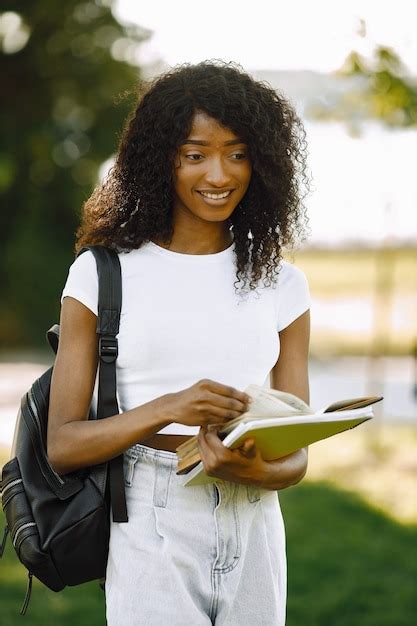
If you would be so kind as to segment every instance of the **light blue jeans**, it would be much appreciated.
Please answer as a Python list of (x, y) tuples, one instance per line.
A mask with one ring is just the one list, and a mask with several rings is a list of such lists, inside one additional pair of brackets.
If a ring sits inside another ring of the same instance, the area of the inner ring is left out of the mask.
[(106, 581), (106, 605), (108, 626), (183, 626), (187, 624), (195, 626), (284, 626), (286, 601), (286, 566), (284, 525), (276, 492), (220, 481), (215, 484), (193, 487), (182, 487), (182, 478), (176, 475), (176, 454), (152, 449), (137, 444), (124, 454), (126, 492), (129, 523), (112, 523)]

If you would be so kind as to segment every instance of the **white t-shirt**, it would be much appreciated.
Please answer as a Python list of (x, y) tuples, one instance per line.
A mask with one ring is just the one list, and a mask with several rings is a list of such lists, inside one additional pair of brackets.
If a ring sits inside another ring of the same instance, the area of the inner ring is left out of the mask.
[[(236, 280), (234, 245), (216, 254), (191, 255), (171, 251), (148, 241), (138, 249), (119, 254), (122, 276), (122, 305), (119, 335), (119, 356), (116, 364), (118, 397), (121, 412), (129, 410), (163, 395), (185, 389), (201, 379), (208, 378), (236, 388), (243, 391), (251, 383), (265, 386), (270, 372), (278, 359), (280, 346), (278, 333), (309, 308), (310, 300), (307, 281), (302, 271), (291, 264), (282, 262), (277, 285), (266, 287), (260, 282), (256, 291), (243, 296), (236, 294), (234, 284)], [(89, 251), (84, 253), (71, 265), (61, 300), (67, 295), (77, 299), (97, 315), (98, 283), (95, 257)], [(172, 423), (159, 432), (170, 434), (196, 434), (199, 428)]]

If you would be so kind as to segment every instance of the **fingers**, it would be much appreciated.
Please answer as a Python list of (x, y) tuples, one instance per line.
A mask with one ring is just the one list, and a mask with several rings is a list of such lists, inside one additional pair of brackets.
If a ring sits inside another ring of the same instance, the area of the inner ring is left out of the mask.
[(254, 457), (255, 459), (257, 450), (256, 449), (256, 444), (254, 438), (250, 438), (246, 440), (245, 441), (242, 446), (238, 449), (242, 455), (249, 459)]
[(218, 428), (209, 426), (210, 427), (201, 427), (198, 436), (198, 443), (201, 459), (203, 463), (206, 474), (213, 476), (222, 476), (223, 471), (229, 472), (232, 466), (246, 467), (251, 464), (256, 457), (257, 453), (256, 443), (253, 437), (248, 439), (239, 448), (232, 450), (225, 447), (218, 436)]
[(249, 395), (230, 386), (225, 385), (209, 379), (206, 379), (199, 381), (199, 385), (208, 390), (212, 398), (216, 397), (216, 402), (219, 406), (233, 410), (239, 410), (243, 411), (248, 409), (247, 408), (252, 399)]
[(209, 443), (213, 444), (213, 440), (209, 439), (214, 437), (217, 441), (223, 448), (223, 446), (216, 433), (210, 432), (205, 428), (201, 427), (197, 438), (201, 459), (203, 463), (204, 469), (207, 475), (214, 475), (215, 472), (218, 466), (218, 456), (212, 448), (213, 447)]
[(249, 405), (252, 400), (249, 395), (234, 388), (208, 379), (202, 379), (196, 385), (198, 398), (197, 405), (197, 409), (202, 419), (200, 424), (225, 424), (230, 421), (239, 417), (249, 409)]
[(229, 398), (212, 392), (207, 391), (203, 401), (203, 410), (205, 415), (206, 423), (210, 424), (219, 423), (225, 423), (240, 416), (249, 409), (247, 402), (246, 404), (233, 398)]
[(213, 405), (221, 409), (224, 409), (228, 411), (238, 412), (241, 413), (247, 410), (249, 403), (245, 401), (244, 402), (238, 399), (211, 392), (208, 392), (206, 397), (208, 402)]
[(244, 412), (248, 410), (250, 406), (251, 398), (245, 395), (243, 400), (239, 398), (221, 395), (222, 394), (212, 394), (212, 398), (218, 406), (223, 408), (241, 412)]

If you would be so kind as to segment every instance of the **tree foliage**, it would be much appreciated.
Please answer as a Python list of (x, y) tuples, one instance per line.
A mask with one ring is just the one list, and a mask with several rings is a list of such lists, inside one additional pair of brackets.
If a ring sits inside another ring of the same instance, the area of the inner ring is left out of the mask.
[(361, 98), (366, 117), (380, 120), (390, 127), (408, 127), (417, 125), (417, 81), (408, 76), (404, 66), (400, 58), (393, 49), (383, 46), (376, 46), (371, 59), (367, 59), (354, 51), (349, 54), (339, 73), (343, 76), (359, 76), (365, 78), (365, 87), (361, 92)]
[(99, 166), (116, 151), (120, 131), (131, 103), (119, 97), (140, 80), (140, 71), (135, 62), (135, 51), (151, 34), (137, 26), (120, 24), (112, 14), (111, 0), (79, 0), (28, 2), (8, 2), (7, 10), (0, 13), (0, 65), (4, 108), (1, 121), (0, 174), (0, 190), (2, 205), (0, 216), (0, 279), (3, 297), (0, 313), (0, 344), (8, 346), (43, 343), (45, 328), (58, 318), (59, 298), (73, 254), (74, 235), (81, 206), (97, 182)]
[(370, 59), (353, 50), (347, 57), (343, 65), (336, 74), (342, 81), (348, 77), (357, 78), (356, 87), (344, 90), (336, 101), (327, 106), (316, 106), (310, 113), (317, 119), (343, 121), (358, 132), (361, 122), (368, 120), (378, 120), (388, 127), (417, 127), (417, 80), (410, 76), (397, 53), (391, 48), (382, 45), (375, 48)]

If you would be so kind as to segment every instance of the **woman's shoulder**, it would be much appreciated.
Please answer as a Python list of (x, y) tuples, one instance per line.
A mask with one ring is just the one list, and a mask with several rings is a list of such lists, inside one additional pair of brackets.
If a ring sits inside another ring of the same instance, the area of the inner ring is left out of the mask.
[(94, 256), (90, 250), (87, 250), (75, 258), (69, 268), (66, 282), (61, 295), (61, 305), (66, 295), (76, 299), (86, 306), (96, 315), (98, 306), (98, 277), (96, 264)]
[[(69, 271), (75, 270), (79, 271), (92, 269), (96, 270), (97, 265), (95, 257), (93, 253), (90, 249), (87, 248), (76, 256), (69, 268)], [(122, 265), (135, 263), (138, 256), (143, 256), (147, 247), (145, 243), (139, 248), (115, 250), (121, 264)]]
[(278, 283), (278, 309), (279, 313), (278, 320), (278, 331), (282, 330), (303, 313), (310, 308), (310, 295), (308, 283), (305, 273), (297, 266), (287, 261), (281, 261)]
[(94, 277), (94, 274), (97, 274), (96, 266), (96, 262), (93, 253), (89, 250), (85, 250), (74, 258), (68, 269), (68, 274), (80, 279), (87, 276)]
[(306, 284), (308, 283), (306, 275), (302, 269), (294, 264), (286, 260), (281, 260), (280, 265), (278, 279), (278, 284), (282, 286), (289, 283), (294, 284)]

